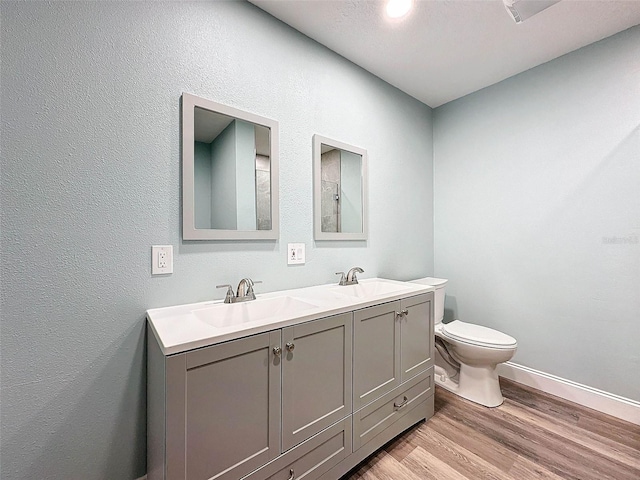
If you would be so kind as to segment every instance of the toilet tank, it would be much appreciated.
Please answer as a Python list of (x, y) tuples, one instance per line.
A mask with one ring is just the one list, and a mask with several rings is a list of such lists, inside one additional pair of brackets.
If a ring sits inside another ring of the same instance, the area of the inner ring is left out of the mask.
[(412, 283), (427, 285), (435, 287), (434, 298), (434, 306), (435, 324), (441, 323), (444, 317), (445, 288), (446, 284), (448, 280), (439, 278), (429, 277), (413, 280)]

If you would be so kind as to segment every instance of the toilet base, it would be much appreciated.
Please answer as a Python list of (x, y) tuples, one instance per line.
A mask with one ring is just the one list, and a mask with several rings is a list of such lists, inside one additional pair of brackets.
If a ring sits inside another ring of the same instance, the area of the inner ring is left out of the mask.
[(496, 407), (502, 404), (504, 400), (502, 395), (496, 370), (496, 366), (490, 366), (476, 367), (462, 364), (459, 372), (457, 381), (449, 376), (448, 374), (442, 367), (436, 366), (434, 374), (436, 384), (449, 391), (461, 397), (487, 407)]

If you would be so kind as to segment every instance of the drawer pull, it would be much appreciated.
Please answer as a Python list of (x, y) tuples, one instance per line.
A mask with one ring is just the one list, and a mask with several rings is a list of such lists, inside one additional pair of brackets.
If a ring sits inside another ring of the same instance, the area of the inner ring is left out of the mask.
[(404, 396), (403, 401), (399, 404), (398, 404), (394, 402), (394, 408), (399, 409), (403, 407), (408, 403), (408, 399), (407, 396)]
[(288, 480), (294, 480), (295, 478), (295, 476), (294, 469), (290, 469), (289, 475), (290, 473), (290, 475)]

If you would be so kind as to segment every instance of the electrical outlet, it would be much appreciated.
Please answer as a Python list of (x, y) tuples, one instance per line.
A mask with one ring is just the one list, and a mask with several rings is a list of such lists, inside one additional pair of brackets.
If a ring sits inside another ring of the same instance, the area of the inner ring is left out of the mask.
[(154, 275), (173, 274), (173, 245), (160, 245), (158, 246), (152, 246), (152, 268), (151, 274)]
[(287, 250), (287, 259), (289, 265), (294, 264), (305, 264), (305, 243), (289, 243)]
[(162, 250), (161, 249), (158, 253), (158, 268), (159, 268), (163, 269), (167, 267), (167, 252)]

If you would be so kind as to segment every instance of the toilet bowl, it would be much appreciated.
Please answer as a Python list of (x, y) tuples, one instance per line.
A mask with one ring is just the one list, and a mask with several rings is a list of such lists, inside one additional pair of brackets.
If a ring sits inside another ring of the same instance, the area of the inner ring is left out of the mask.
[(497, 365), (511, 359), (517, 348), (517, 341), (512, 337), (493, 329), (457, 320), (446, 324), (442, 323), (444, 315), (444, 304), (446, 279), (427, 277), (412, 282), (435, 287), (434, 311), (435, 315), (435, 370), (434, 375), (436, 384), (464, 398), (488, 407), (495, 407), (501, 405), (503, 401), (496, 369)]

